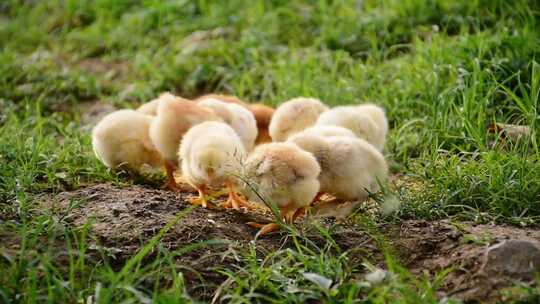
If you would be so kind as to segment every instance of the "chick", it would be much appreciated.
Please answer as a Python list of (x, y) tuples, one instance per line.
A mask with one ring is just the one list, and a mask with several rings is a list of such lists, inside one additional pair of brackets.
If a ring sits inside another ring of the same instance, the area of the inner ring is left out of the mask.
[(217, 115), (221, 117), (225, 123), (229, 124), (240, 137), (244, 146), (247, 151), (251, 151), (253, 149), (257, 135), (258, 130), (256, 121), (253, 114), (248, 110), (240, 105), (233, 103), (227, 103), (217, 99), (210, 98), (199, 101), (198, 105), (208, 108), (214, 111)]
[(370, 192), (377, 192), (380, 188), (380, 184), (386, 180), (388, 173), (387, 165), (383, 156), (375, 147), (364, 140), (359, 138), (347, 136), (337, 136), (325, 137), (314, 134), (307, 134), (303, 132), (291, 137), (288, 141), (295, 144), (304, 150), (313, 154), (317, 160), (321, 168), (321, 172), (318, 178), (320, 183), (320, 192), (330, 194), (341, 200), (352, 201), (364, 200)]
[(364, 103), (366, 104), (361, 104), (356, 107), (359, 111), (366, 113), (373, 119), (379, 128), (381, 132), (381, 136), (385, 139), (388, 132), (389, 126), (388, 120), (385, 112), (383, 108), (374, 104), (368, 103)]
[(250, 104), (249, 106), (250, 110), (254, 115), (257, 122), (258, 134), (256, 141), (256, 144), (260, 144), (273, 141), (272, 140), (269, 133), (269, 125), (275, 111), (272, 107), (262, 104)]
[[(246, 179), (250, 184), (244, 184), (243, 190), (247, 197), (255, 201), (274, 203), (280, 210), (280, 217), (291, 224), (304, 208), (310, 204), (319, 190), (319, 183), (318, 179), (321, 169), (314, 156), (310, 153), (304, 151), (291, 143), (270, 143), (257, 146), (246, 161), (244, 174)], [(275, 222), (263, 226), (257, 235), (263, 235), (280, 228)], [(253, 190), (250, 185), (255, 186)]]
[(154, 146), (149, 136), (149, 128), (154, 117), (132, 110), (119, 110), (105, 116), (94, 128), (92, 132), (92, 143), (95, 154), (107, 167), (115, 169), (120, 166), (124, 166), (130, 169), (137, 170), (145, 163), (155, 168), (161, 164), (161, 159), (160, 155)]
[(185, 133), (192, 127), (200, 123), (207, 121), (221, 121), (221, 118), (215, 114), (212, 110), (199, 106), (195, 102), (177, 97), (165, 98), (161, 99), (158, 105), (155, 119), (151, 122), (149, 135), (154, 145), (163, 158), (168, 179), (167, 183), (165, 186), (173, 190), (180, 190), (174, 178), (173, 174), (178, 164), (177, 154), (181, 140)]
[(236, 96), (217, 94), (207, 94), (197, 98), (193, 101), (198, 102), (199, 102), (203, 101), (207, 99), (215, 99), (228, 103), (233, 103), (248, 107), (247, 106), (248, 104), (237, 97)]
[(206, 94), (194, 100), (197, 102), (201, 102), (207, 99), (216, 99), (228, 103), (232, 103), (240, 105), (251, 111), (254, 116), (257, 123), (258, 133), (256, 141), (256, 144), (258, 144), (271, 141), (268, 131), (268, 127), (275, 109), (271, 107), (263, 104), (258, 103), (252, 104), (245, 102), (234, 96), (215, 94)]
[(357, 137), (365, 140), (376, 147), (378, 150), (382, 151), (385, 141), (385, 135), (384, 130), (379, 127), (376, 122), (369, 113), (360, 110), (355, 106), (338, 106), (321, 114), (318, 118), (316, 125), (330, 125), (343, 127), (352, 131)]
[(356, 136), (353, 132), (348, 129), (341, 127), (337, 126), (325, 125), (315, 125), (313, 126), (308, 128), (297, 134), (304, 134), (317, 135), (325, 137), (335, 136), (356, 137)]
[(276, 109), (269, 126), (269, 133), (273, 141), (278, 142), (284, 141), (291, 135), (301, 131), (315, 124), (320, 114), (328, 110), (326, 106), (317, 99), (300, 97), (285, 102)]
[(214, 189), (225, 184), (228, 190), (229, 196), (227, 201), (223, 206), (229, 208), (239, 209), (242, 205), (247, 206), (247, 202), (237, 195), (235, 188), (235, 176), (240, 173), (242, 163), (245, 159), (246, 155), (246, 151), (240, 138), (230, 126), (222, 122), (208, 121), (197, 125), (191, 128), (184, 136), (181, 143), (178, 154), (183, 176), (187, 182), (198, 190), (199, 194), (198, 198), (191, 200), (191, 203), (200, 205), (207, 207), (206, 193), (208, 189)]
[(157, 108), (159, 104), (160, 101), (165, 99), (172, 100), (170, 99), (174, 99), (178, 98), (170, 93), (166, 92), (167, 93), (162, 93), (159, 97), (152, 100), (148, 102), (143, 104), (138, 108), (137, 107), (137, 111), (148, 115), (156, 116), (157, 112)]

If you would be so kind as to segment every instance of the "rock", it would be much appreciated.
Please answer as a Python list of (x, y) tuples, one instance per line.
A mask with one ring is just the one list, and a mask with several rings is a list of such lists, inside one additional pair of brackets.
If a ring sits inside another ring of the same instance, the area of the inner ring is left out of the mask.
[(507, 240), (488, 248), (485, 253), (483, 264), (481, 269), (485, 274), (490, 275), (500, 274), (507, 275), (514, 278), (525, 279), (531, 279), (534, 277), (534, 273), (540, 271), (540, 245), (536, 242), (512, 239), (513, 240)]

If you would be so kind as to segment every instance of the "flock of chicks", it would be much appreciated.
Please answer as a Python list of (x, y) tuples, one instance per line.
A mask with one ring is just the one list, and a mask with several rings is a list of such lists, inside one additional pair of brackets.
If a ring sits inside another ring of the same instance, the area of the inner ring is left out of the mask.
[[(388, 123), (384, 110), (374, 104), (364, 104), (329, 108), (316, 99), (299, 97), (285, 102), (276, 109), (260, 104), (249, 104), (231, 96), (209, 94), (192, 101), (165, 93), (135, 110), (120, 110), (107, 115), (97, 124), (92, 133), (92, 143), (96, 156), (109, 168), (121, 167), (138, 170), (144, 165), (158, 168), (164, 165), (168, 180), (166, 186), (174, 191), (182, 188), (175, 182), (174, 173), (179, 167), (183, 178), (198, 191), (199, 196), (189, 201), (194, 204), (208, 207), (207, 196), (213, 191), (226, 188), (229, 197), (221, 206), (236, 209), (252, 206), (240, 193), (252, 201), (260, 203), (272, 202), (279, 208), (281, 218), (290, 224), (313, 204), (318, 203), (314, 208), (321, 208), (325, 203), (319, 201), (322, 194), (329, 194), (341, 201), (360, 201), (366, 199), (369, 193), (377, 192), (388, 176), (388, 168), (382, 153), (388, 128)], [(280, 228), (277, 223), (262, 224), (252, 223), (253, 226), (261, 228), (258, 234), (263, 235)]]

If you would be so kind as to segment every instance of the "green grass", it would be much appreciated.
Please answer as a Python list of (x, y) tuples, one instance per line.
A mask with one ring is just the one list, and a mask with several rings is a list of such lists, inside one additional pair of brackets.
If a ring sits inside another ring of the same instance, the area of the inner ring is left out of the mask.
[[(158, 253), (147, 265), (137, 265), (138, 271), (126, 275), (120, 285), (116, 271), (109, 264), (91, 263), (84, 258), (88, 234), (70, 226), (36, 205), (37, 195), (78, 188), (86, 183), (127, 182), (101, 166), (91, 151), (89, 135), (80, 129), (82, 103), (99, 100), (130, 108), (168, 89), (188, 98), (209, 92), (223, 92), (274, 105), (298, 95), (314, 96), (331, 105), (348, 104), (369, 100), (385, 106), (392, 126), (386, 153), (394, 170), (415, 179), (423, 187), (395, 192), (402, 204), (395, 221), (407, 218), (433, 219), (452, 218), (515, 224), (538, 224), (540, 217), (540, 167), (538, 107), (540, 82), (540, 6), (534, 1), (471, 0), (467, 1), (420, 0), (352, 1), (226, 1), (170, 1), (56, 0), (34, 1), (10, 0), (0, 2), (0, 213), (0, 238), (21, 244), (17, 252), (5, 252), (0, 260), (0, 302), (76, 302), (93, 296), (97, 302), (122, 301), (188, 302), (194, 300), (186, 291), (182, 274), (171, 253), (155, 243)], [(260, 260), (255, 247), (241, 253), (243, 264), (233, 269), (217, 269), (229, 278), (219, 295), (235, 303), (278, 301), (301, 302), (309, 299), (336, 302), (436, 302), (437, 282), (412, 277), (388, 254), (386, 266), (397, 275), (376, 288), (366, 288), (359, 279), (362, 266), (346, 264), (347, 253), (336, 253), (330, 237), (326, 248), (313, 248), (300, 236), (292, 249), (279, 250)], [(487, 133), (487, 126), (494, 121), (531, 126), (531, 136), (518, 143), (493, 147), (494, 136)], [(334, 283), (329, 291), (305, 279), (302, 273), (318, 273)], [(101, 67), (97, 72), (82, 64), (85, 60)], [(286, 294), (288, 288), (296, 288), (298, 292)], [(66, 255), (58, 258), (58, 249)]]

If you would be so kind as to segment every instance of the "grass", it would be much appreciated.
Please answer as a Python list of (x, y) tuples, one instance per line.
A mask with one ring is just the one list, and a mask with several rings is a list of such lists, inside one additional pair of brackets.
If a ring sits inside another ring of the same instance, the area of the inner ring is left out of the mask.
[[(540, 7), (535, 1), (445, 1), (441, 0), (329, 1), (227, 1), (168, 1), (56, 0), (36, 1), (6, 0), (0, 6), (0, 239), (20, 244), (15, 252), (0, 251), (0, 300), (9, 303), (97, 301), (186, 302), (197, 300), (186, 292), (186, 283), (172, 253), (152, 242), (158, 253), (152, 260), (119, 279), (113, 266), (85, 260), (87, 231), (75, 229), (36, 205), (40, 194), (75, 189), (87, 183), (127, 182), (100, 165), (91, 152), (89, 135), (80, 128), (83, 104), (99, 100), (119, 106), (133, 107), (168, 89), (188, 98), (213, 91), (235, 94), (247, 100), (261, 100), (273, 106), (298, 95), (314, 96), (331, 105), (355, 103), (367, 99), (385, 106), (392, 126), (386, 152), (393, 169), (425, 186), (420, 189), (395, 192), (402, 204), (395, 221), (407, 218), (438, 219), (447, 217), (523, 225), (537, 224), (540, 216), (540, 168), (538, 106), (540, 87)], [(313, 248), (302, 236), (296, 236), (296, 246), (271, 253), (261, 261), (255, 246), (240, 254), (243, 262), (237, 268), (216, 269), (228, 278), (221, 288), (205, 286), (230, 302), (301, 302), (316, 298), (325, 302), (427, 302), (436, 302), (437, 279), (417, 279), (401, 267), (388, 252), (385, 266), (397, 275), (380, 286), (368, 289), (359, 278), (363, 267), (347, 265), (347, 252), (337, 252), (330, 236), (324, 248)], [(532, 134), (520, 142), (493, 146), (494, 136), (486, 131), (493, 121), (529, 125)], [(305, 273), (314, 273), (333, 281), (326, 289), (305, 278)]]

